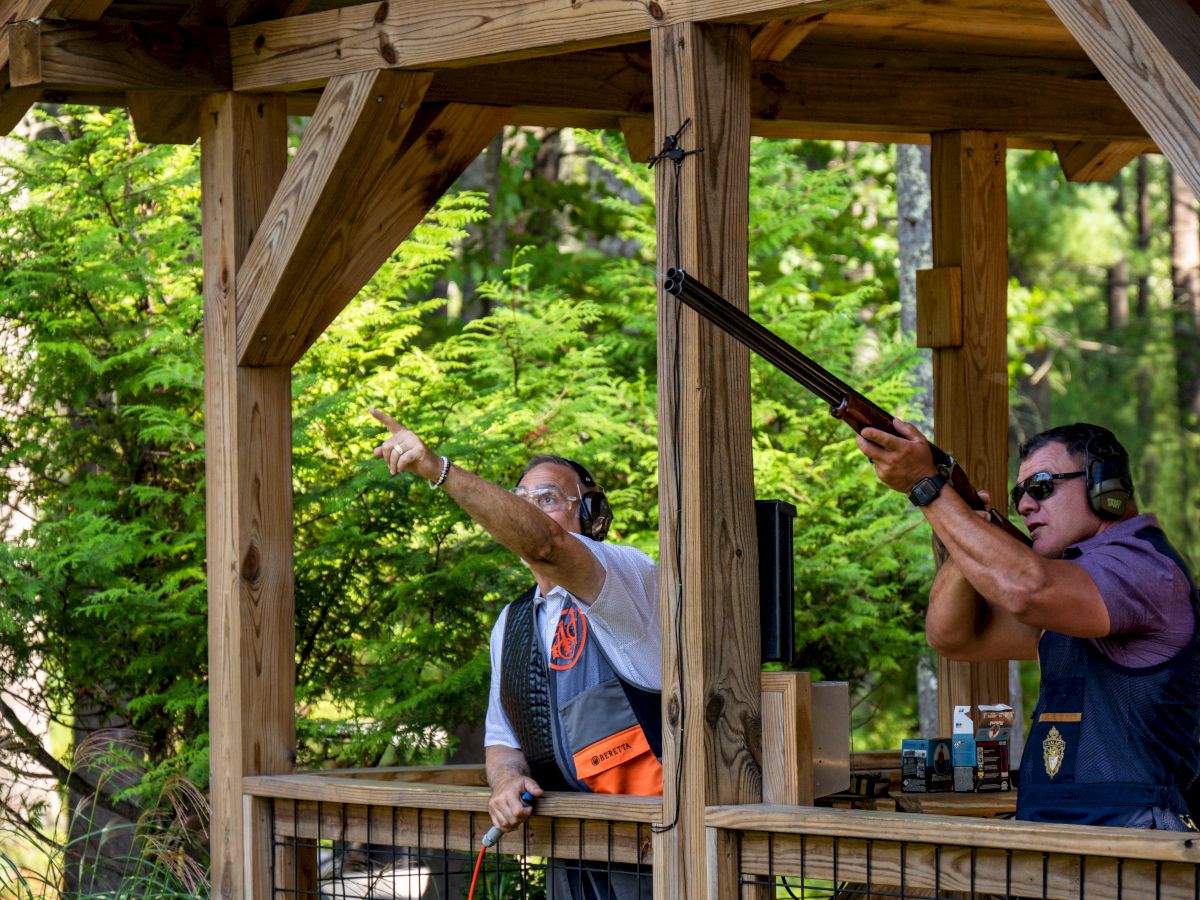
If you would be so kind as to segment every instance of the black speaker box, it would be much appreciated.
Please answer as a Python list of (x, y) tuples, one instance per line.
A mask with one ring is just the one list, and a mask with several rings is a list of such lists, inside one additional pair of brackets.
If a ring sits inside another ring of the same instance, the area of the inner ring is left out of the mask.
[(756, 515), (760, 593), (761, 661), (791, 663), (795, 655), (794, 601), (794, 565), (793, 524), (797, 511), (793, 504), (776, 500), (755, 500)]

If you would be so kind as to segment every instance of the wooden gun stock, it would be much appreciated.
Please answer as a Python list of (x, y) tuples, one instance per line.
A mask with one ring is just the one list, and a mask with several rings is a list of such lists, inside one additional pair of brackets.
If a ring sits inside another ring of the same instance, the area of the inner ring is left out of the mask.
[[(669, 268), (664, 285), (665, 289), (698, 313), (771, 363), (829, 404), (831, 415), (845, 422), (859, 433), (866, 427), (872, 427), (893, 435), (900, 436), (893, 424), (893, 416), (730, 303), (714, 291), (677, 268)], [(992, 523), (1026, 545), (1031, 545), (1031, 539), (993, 508), (987, 506), (962, 469), (949, 454), (930, 443), (934, 463), (947, 477), (952, 488), (975, 510), (987, 510)]]

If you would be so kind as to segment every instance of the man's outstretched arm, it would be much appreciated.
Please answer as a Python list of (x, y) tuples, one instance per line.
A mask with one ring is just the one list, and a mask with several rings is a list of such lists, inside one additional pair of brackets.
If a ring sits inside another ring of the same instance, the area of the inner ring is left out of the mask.
[[(593, 554), (575, 537), (530, 503), (458, 466), (451, 466), (442, 485), (451, 498), (498, 542), (515, 553), (530, 566), (535, 576), (561, 586), (586, 604), (595, 600), (604, 584), (605, 570)], [(390, 416), (377, 410), (371, 410), (372, 415), (391, 431), (391, 436), (374, 450), (374, 455), (384, 460), (392, 473), (410, 471), (434, 483), (441, 477), (443, 459), (431, 451), (417, 435)]]

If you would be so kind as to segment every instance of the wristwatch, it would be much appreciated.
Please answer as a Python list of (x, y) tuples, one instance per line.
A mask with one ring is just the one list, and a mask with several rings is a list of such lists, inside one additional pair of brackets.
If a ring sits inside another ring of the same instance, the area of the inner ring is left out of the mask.
[(943, 475), (939, 473), (934, 475), (925, 477), (916, 482), (910, 490), (908, 496), (913, 505), (919, 507), (924, 507), (937, 498), (948, 479)]

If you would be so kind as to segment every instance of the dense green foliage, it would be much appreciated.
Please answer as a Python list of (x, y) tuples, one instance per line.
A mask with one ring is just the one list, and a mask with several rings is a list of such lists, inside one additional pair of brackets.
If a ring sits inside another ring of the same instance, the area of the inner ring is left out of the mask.
[[(629, 161), (619, 140), (607, 135), (510, 132), (486, 190), (450, 193), (296, 367), (293, 385), (299, 765), (401, 764), (442, 759), (450, 733), (479, 723), (486, 694), (488, 632), (502, 606), (529, 580), (523, 566), (418, 477), (390, 477), (370, 452), (383, 436), (367, 409), (391, 411), (440, 452), (498, 484), (511, 484), (529, 455), (551, 451), (578, 457), (591, 468), (618, 512), (612, 537), (658, 555), (657, 378), (652, 172)], [(105, 725), (130, 725), (142, 734), (149, 773), (139, 785), (113, 793), (110, 804), (151, 802), (181, 773), (202, 786), (208, 776), (201, 325), (197, 149), (137, 145), (122, 114), (71, 110), (56, 120), (57, 139), (28, 142), (0, 177), (0, 470), (13, 536), (0, 550), (0, 685), (23, 691), (25, 703), (81, 735)], [(1113, 186), (1066, 186), (1044, 154), (1014, 154), (1011, 166), (1013, 433), (1076, 416), (1111, 424), (1142, 454), (1140, 496), (1177, 525), (1196, 507), (1183, 464), (1198, 428), (1169, 411), (1177, 349), (1170, 327), (1168, 296), (1120, 331), (1103, 318), (1102, 270), (1124, 253), (1161, 295), (1161, 246), (1140, 247), (1113, 205)], [(854, 683), (860, 745), (888, 746), (915, 729), (911, 681), (932, 565), (924, 521), (901, 496), (879, 486), (844, 425), (790, 379), (755, 358), (751, 366), (756, 494), (796, 504), (797, 661), (821, 676)], [(881, 404), (905, 415), (916, 352), (898, 326), (891, 157), (882, 147), (761, 142), (753, 147), (750, 304), (755, 317)], [(0, 711), (18, 739), (0, 741), (0, 768), (66, 779), (63, 764), (18, 735), (9, 698), (0, 690)], [(9, 809), (36, 830), (36, 809)], [(1139, 394), (1155, 401), (1149, 418), (1133, 402)], [(1140, 386), (1113, 400), (1113, 383)]]

